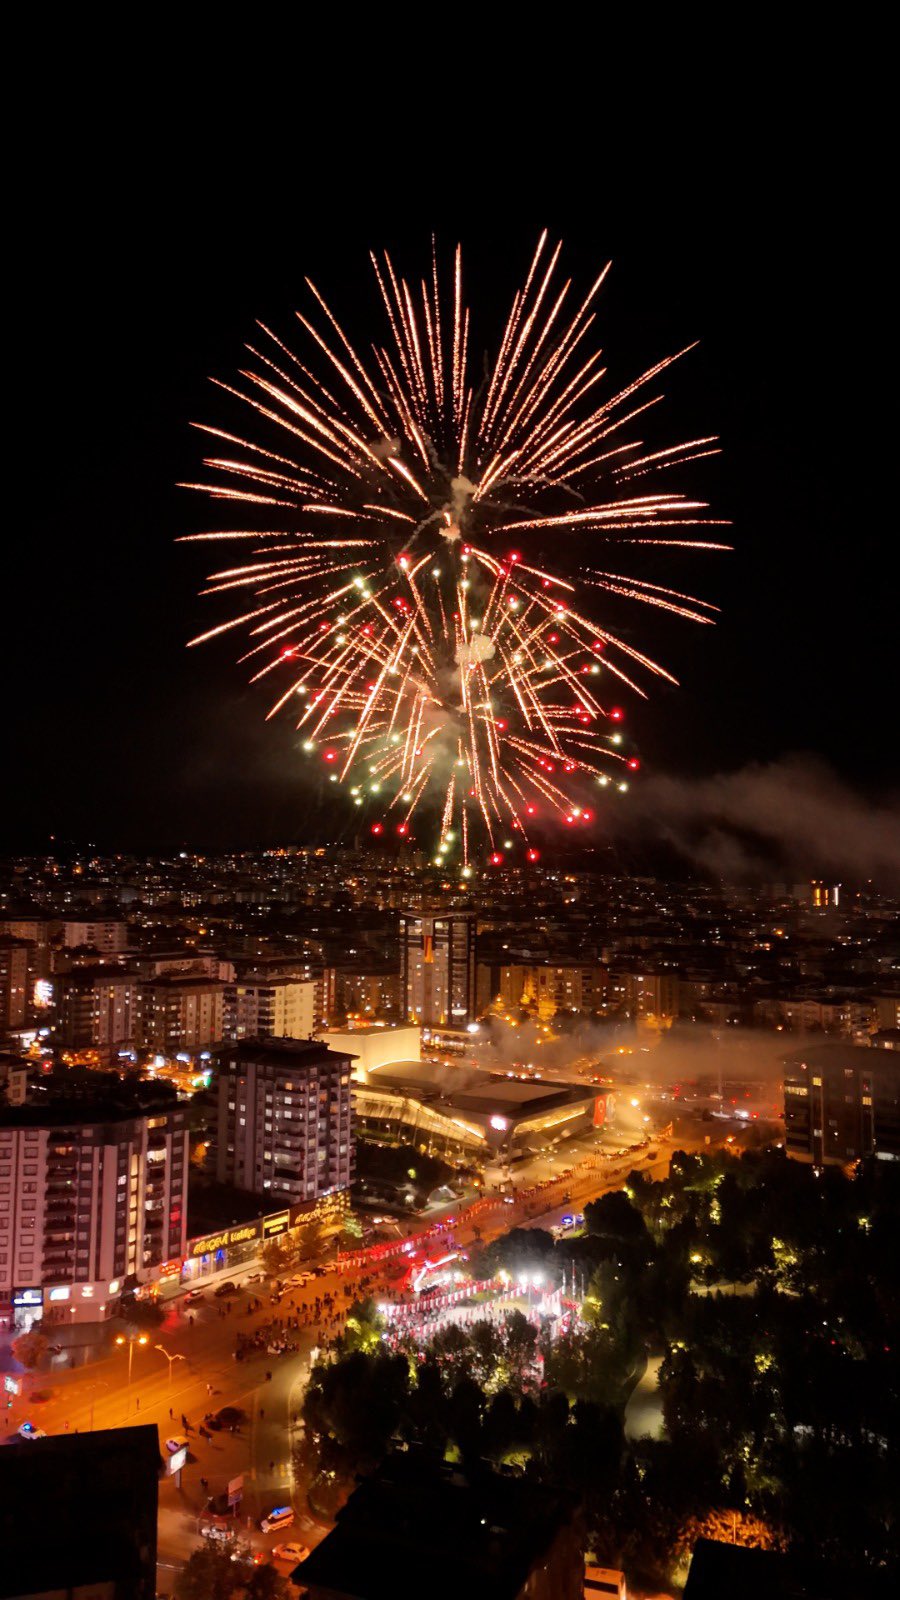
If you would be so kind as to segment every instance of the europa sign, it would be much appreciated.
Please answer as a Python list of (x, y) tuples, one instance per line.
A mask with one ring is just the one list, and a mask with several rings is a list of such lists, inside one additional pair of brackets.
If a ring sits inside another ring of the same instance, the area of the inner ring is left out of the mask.
[(190, 1241), (189, 1247), (190, 1255), (194, 1257), (210, 1254), (222, 1249), (258, 1239), (260, 1235), (260, 1223), (258, 1220), (247, 1224), (233, 1226), (218, 1233)]

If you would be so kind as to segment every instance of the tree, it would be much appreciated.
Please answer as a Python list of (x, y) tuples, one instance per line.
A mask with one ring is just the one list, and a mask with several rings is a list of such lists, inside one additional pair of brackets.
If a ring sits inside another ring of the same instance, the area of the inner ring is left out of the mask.
[(234, 1539), (222, 1545), (205, 1544), (193, 1553), (176, 1578), (174, 1589), (176, 1600), (231, 1600), (239, 1595), (247, 1596), (247, 1600), (289, 1600), (293, 1591), (285, 1578), (269, 1563), (256, 1566)]
[(267, 1242), (262, 1246), (260, 1257), (263, 1268), (268, 1276), (279, 1278), (288, 1273), (297, 1262), (297, 1250), (295, 1238), (290, 1233), (277, 1238)]
[(321, 1251), (324, 1241), (324, 1231), (323, 1224), (319, 1221), (312, 1221), (300, 1228), (297, 1240), (297, 1258), (301, 1261), (309, 1261), (318, 1256)]
[(375, 1301), (371, 1296), (362, 1300), (354, 1302), (349, 1310), (341, 1342), (342, 1353), (348, 1354), (358, 1350), (367, 1351), (375, 1351), (380, 1348), (385, 1324)]
[(625, 1242), (638, 1242), (646, 1239), (646, 1226), (641, 1213), (624, 1192), (619, 1189), (603, 1195), (585, 1206), (585, 1220), (588, 1233)]
[(21, 1366), (29, 1370), (33, 1370), (39, 1366), (48, 1349), (48, 1340), (43, 1334), (35, 1329), (17, 1336), (12, 1347), (14, 1356)]

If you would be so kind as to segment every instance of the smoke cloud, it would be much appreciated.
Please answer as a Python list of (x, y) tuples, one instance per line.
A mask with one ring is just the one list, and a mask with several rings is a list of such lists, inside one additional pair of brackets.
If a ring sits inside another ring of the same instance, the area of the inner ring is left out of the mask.
[(879, 887), (900, 883), (900, 803), (873, 803), (853, 791), (825, 764), (811, 756), (793, 755), (771, 764), (753, 764), (739, 771), (698, 780), (652, 775), (632, 791), (633, 804), (614, 826), (623, 838), (635, 835), (666, 843), (695, 864), (726, 878), (757, 876), (778, 869), (803, 877), (828, 872), (875, 880)]

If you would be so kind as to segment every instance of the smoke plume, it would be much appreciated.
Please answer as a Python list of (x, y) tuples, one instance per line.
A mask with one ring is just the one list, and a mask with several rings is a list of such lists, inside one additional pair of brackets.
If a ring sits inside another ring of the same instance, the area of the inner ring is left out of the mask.
[(635, 789), (629, 817), (622, 815), (621, 836), (641, 835), (663, 841), (700, 866), (726, 878), (761, 875), (779, 868), (803, 877), (827, 872), (874, 880), (880, 888), (900, 883), (900, 807), (895, 801), (872, 803), (852, 790), (826, 765), (814, 757), (793, 755), (768, 765), (754, 764), (739, 771), (696, 780), (653, 775)]

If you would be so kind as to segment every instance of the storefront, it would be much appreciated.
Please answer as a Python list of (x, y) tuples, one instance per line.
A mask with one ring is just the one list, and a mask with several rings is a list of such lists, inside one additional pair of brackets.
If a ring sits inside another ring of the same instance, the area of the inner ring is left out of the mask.
[(188, 1241), (188, 1254), (180, 1268), (181, 1284), (194, 1284), (206, 1278), (230, 1270), (239, 1270), (255, 1262), (263, 1245), (283, 1236), (293, 1228), (319, 1223), (327, 1231), (335, 1231), (341, 1224), (349, 1203), (347, 1192), (341, 1189), (315, 1202), (302, 1202), (242, 1224), (238, 1224)]
[(57, 1326), (95, 1323), (107, 1320), (116, 1315), (123, 1284), (121, 1278), (108, 1281), (45, 1286), (43, 1293), (43, 1318), (45, 1323), (51, 1323)]
[(12, 1312), (12, 1332), (17, 1333), (27, 1332), (41, 1323), (44, 1313), (44, 1291), (37, 1287), (22, 1287), (13, 1289), (11, 1298)]

